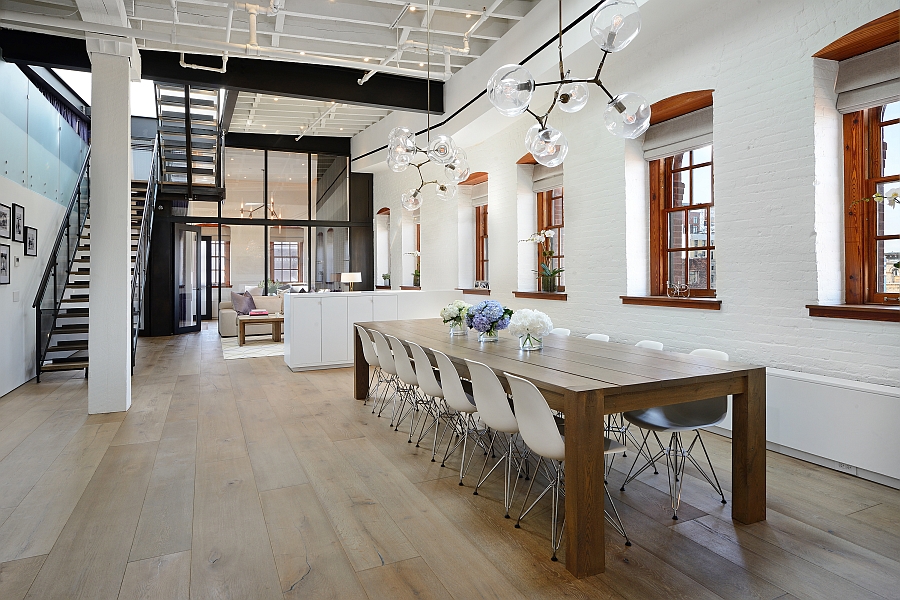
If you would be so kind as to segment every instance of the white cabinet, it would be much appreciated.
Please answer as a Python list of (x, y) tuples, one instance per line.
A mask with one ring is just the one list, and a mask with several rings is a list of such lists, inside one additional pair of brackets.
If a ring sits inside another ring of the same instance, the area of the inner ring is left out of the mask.
[(387, 295), (383, 296), (377, 296), (373, 297), (373, 321), (389, 321), (398, 319), (398, 299), (397, 295)]
[(322, 322), (328, 326), (321, 337), (322, 363), (339, 363), (346, 362), (349, 355), (348, 348), (348, 337), (347, 332), (348, 314), (347, 310), (348, 304), (346, 296), (336, 296), (332, 297), (323, 297), (321, 308)]
[(292, 299), (289, 308), (285, 302), (285, 360), (288, 365), (297, 364), (318, 364), (322, 362), (322, 347), (320, 342), (322, 335), (322, 299), (316, 295)]
[[(374, 308), (375, 298), (371, 295), (355, 295), (348, 297), (348, 312), (347, 319), (349, 324), (364, 322), (369, 322), (375, 320), (374, 315)], [(355, 333), (355, 327), (350, 326), (347, 332), (350, 352), (352, 355)]]

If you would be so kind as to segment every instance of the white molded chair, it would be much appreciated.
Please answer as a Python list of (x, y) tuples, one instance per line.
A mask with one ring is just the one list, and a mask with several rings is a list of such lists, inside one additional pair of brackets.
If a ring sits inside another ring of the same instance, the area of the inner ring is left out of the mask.
[[(392, 351), (387, 340), (381, 332), (374, 330), (369, 330), (373, 338), (377, 356), (381, 370), (386, 375), (385, 379), (386, 383), (381, 405), (376, 414), (380, 417), (388, 402), (387, 391), (391, 391), (392, 412), (396, 413), (396, 406), (399, 387), (399, 379), (397, 374)], [(393, 413), (392, 415), (391, 426), (393, 425)]]
[(494, 432), (490, 437), (490, 447), (492, 451), (498, 433), (502, 434), (503, 442), (501, 446), (503, 453), (489, 471), (485, 475), (485, 470), (490, 457), (486, 457), (478, 482), (475, 487), (474, 495), (478, 495), (478, 489), (492, 472), (502, 463), (504, 463), (504, 505), (506, 510), (505, 517), (510, 519), (509, 510), (514, 490), (511, 490), (511, 478), (515, 476), (517, 482), (518, 467), (513, 475), (513, 463), (515, 459), (517, 466), (521, 463), (515, 443), (515, 439), (519, 431), (517, 420), (510, 406), (509, 399), (498, 378), (491, 368), (480, 362), (465, 360), (473, 386), (473, 395), (481, 422)]
[(398, 377), (403, 385), (401, 389), (401, 406), (393, 423), (395, 431), (399, 431), (399, 426), (406, 418), (411, 416), (411, 420), (408, 443), (412, 443), (412, 436), (417, 424), (418, 417), (423, 404), (417, 392), (418, 380), (415, 370), (405, 347), (399, 339), (388, 334), (386, 338), (390, 344)]
[[(637, 456), (621, 488), (623, 492), (626, 484), (632, 481), (652, 464), (664, 456), (666, 460), (669, 482), (670, 497), (673, 519), (677, 519), (677, 511), (680, 504), (680, 497), (686, 463), (690, 462), (721, 497), (721, 503), (726, 503), (721, 485), (719, 483), (707, 451), (700, 435), (700, 428), (714, 426), (722, 422), (727, 415), (728, 401), (727, 396), (626, 412), (623, 417), (629, 422), (645, 430), (641, 451), (646, 450), (649, 456), (647, 442), (651, 432), (659, 445), (659, 451), (641, 469), (631, 474), (637, 461)], [(729, 356), (723, 352), (707, 349), (698, 349), (689, 354), (727, 362)], [(705, 455), (710, 471), (709, 475), (691, 454), (698, 440)], [(694, 440), (685, 448), (682, 438), (683, 432), (695, 432)], [(659, 433), (671, 434), (668, 445), (664, 447), (659, 437)]]
[(603, 334), (593, 333), (586, 336), (586, 339), (600, 341), (605, 342), (609, 342), (610, 336)]
[(649, 340), (642, 340), (635, 344), (636, 348), (637, 347), (648, 349), (658, 350), (662, 351), (664, 347), (663, 343), (655, 341)]
[(374, 344), (367, 331), (359, 325), (354, 325), (359, 336), (361, 343), (365, 360), (369, 366), (374, 368), (370, 379), (367, 393), (367, 397), (377, 397), (379, 387), (382, 383), (382, 378), (380, 366)]
[(564, 328), (555, 328), (550, 331), (550, 334), (569, 336), (571, 333), (570, 329)]
[[(551, 502), (552, 527), (551, 532), (552, 560), (557, 560), (556, 556), (565, 527), (565, 515), (563, 515), (562, 526), (558, 527), (560, 504), (560, 494), (564, 494), (564, 479), (565, 441), (558, 428), (557, 423), (542, 393), (530, 381), (504, 372), (511, 389), (516, 416), (522, 438), (532, 453), (538, 456), (539, 464), (548, 476), (549, 484), (526, 510), (525, 507), (537, 474), (533, 477), (524, 501), (521, 512), (515, 527), (519, 528), (522, 520), (548, 491), (552, 491)], [(604, 515), (607, 520), (626, 540), (626, 546), (631, 544), (608, 490), (604, 484), (603, 486), (614, 515), (604, 510)], [(604, 438), (604, 454), (624, 453), (625, 447), (616, 441)]]
[(444, 399), (450, 413), (450, 421), (441, 436), (441, 443), (448, 430), (452, 429), (457, 437), (455, 444), (451, 436), (440, 466), (444, 467), (447, 459), (462, 444), (459, 485), (463, 486), (463, 479), (467, 470), (466, 453), (468, 441), (471, 437), (474, 444), (473, 453), (479, 442), (479, 436), (477, 424), (477, 409), (472, 395), (466, 392), (455, 366), (445, 354), (433, 349), (429, 349), (434, 356), (439, 369), (441, 380), (441, 387), (444, 394)]
[(429, 406), (429, 411), (425, 416), (433, 417), (431, 424), (426, 429), (424, 420), (415, 447), (419, 447), (420, 443), (432, 428), (434, 428), (434, 438), (431, 462), (435, 462), (438, 431), (440, 427), (440, 419), (448, 419), (448, 413), (443, 398), (444, 394), (429, 358), (422, 348), (413, 342), (407, 341), (410, 350), (414, 361), (416, 373), (420, 390), (428, 397), (432, 398), (432, 402)]

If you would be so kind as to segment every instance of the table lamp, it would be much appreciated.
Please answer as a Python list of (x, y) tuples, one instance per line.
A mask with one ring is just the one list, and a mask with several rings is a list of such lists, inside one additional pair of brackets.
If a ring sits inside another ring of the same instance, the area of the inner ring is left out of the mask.
[(353, 292), (353, 284), (356, 282), (361, 282), (362, 280), (360, 272), (346, 272), (341, 274), (341, 283), (349, 283), (349, 291)]

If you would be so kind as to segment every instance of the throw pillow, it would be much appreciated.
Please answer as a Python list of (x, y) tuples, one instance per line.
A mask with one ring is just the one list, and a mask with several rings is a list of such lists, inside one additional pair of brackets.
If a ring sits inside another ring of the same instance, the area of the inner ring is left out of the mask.
[(248, 315), (250, 311), (256, 308), (255, 303), (252, 297), (249, 293), (239, 294), (232, 292), (231, 293), (233, 307), (237, 314), (242, 315)]

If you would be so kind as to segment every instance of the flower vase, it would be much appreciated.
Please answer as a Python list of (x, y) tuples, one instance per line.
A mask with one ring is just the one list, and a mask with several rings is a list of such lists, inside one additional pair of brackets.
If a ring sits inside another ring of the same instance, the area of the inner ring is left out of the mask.
[(493, 329), (479, 334), (479, 342), (495, 342), (499, 341), (499, 331)]
[(467, 330), (466, 326), (462, 323), (455, 323), (450, 326), (450, 337), (459, 336), (467, 336)]
[(420, 287), (420, 276), (418, 275), (414, 275), (413, 280), (413, 286), (416, 287)]
[(521, 350), (529, 351), (536, 350), (540, 350), (542, 347), (542, 339), (528, 334), (525, 335), (519, 336), (519, 346)]

